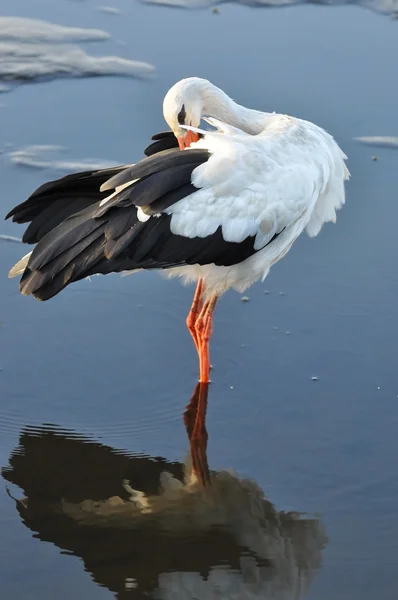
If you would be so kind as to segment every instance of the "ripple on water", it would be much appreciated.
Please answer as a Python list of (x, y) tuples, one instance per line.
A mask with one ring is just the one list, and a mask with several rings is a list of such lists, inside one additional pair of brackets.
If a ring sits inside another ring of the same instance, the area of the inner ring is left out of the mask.
[(87, 423), (82, 420), (70, 419), (63, 419), (64, 429), (50, 423), (44, 423), (40, 418), (34, 419), (30, 414), (28, 418), (25, 414), (2, 407), (0, 411), (0, 437), (19, 435), (24, 428), (33, 434), (36, 430), (40, 433), (44, 429), (48, 430), (53, 429), (59, 432), (68, 432), (81, 431), (81, 435), (114, 441), (123, 440), (130, 437), (141, 440), (167, 432), (173, 424), (180, 423), (182, 418), (180, 412), (173, 410), (173, 407), (165, 403), (148, 412), (134, 414), (134, 418), (110, 421), (104, 416), (106, 420)]

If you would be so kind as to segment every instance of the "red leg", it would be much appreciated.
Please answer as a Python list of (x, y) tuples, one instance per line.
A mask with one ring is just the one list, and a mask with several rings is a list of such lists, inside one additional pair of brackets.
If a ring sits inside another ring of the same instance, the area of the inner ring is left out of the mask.
[(212, 333), (212, 317), (216, 302), (217, 302), (217, 296), (214, 296), (204, 304), (195, 324), (199, 346), (200, 376), (199, 382), (204, 383), (210, 383), (210, 366), (209, 343)]
[(195, 325), (199, 315), (202, 309), (203, 305), (202, 295), (204, 290), (204, 286), (203, 279), (199, 279), (190, 311), (187, 317), (186, 322), (187, 326), (194, 341), (198, 354), (200, 351), (199, 346), (199, 342)]

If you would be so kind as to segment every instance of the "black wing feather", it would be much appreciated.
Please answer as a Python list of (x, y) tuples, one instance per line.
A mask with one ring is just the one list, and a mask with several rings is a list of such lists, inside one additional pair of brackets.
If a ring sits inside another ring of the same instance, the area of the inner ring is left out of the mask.
[(161, 212), (168, 208), (180, 200), (198, 190), (191, 183), (187, 183), (182, 185), (178, 188), (170, 191), (151, 203), (148, 207), (141, 206), (147, 214), (156, 214)]
[[(40, 270), (35, 268), (31, 265), (25, 271), (21, 281), (21, 292), (28, 296), (38, 285), (41, 289), (48, 282), (52, 283), (53, 279), (66, 269), (70, 271), (70, 275), (76, 271), (77, 262), (74, 260), (79, 256), (79, 264), (81, 264), (81, 257), (84, 255), (92, 260), (92, 244), (98, 240), (104, 245), (103, 235), (104, 225), (94, 230), (89, 234), (83, 237), (77, 242), (48, 262)], [(70, 270), (71, 266), (73, 266), (73, 270)]]
[[(47, 182), (43, 184), (31, 195), (29, 200), (41, 196), (47, 196), (51, 194), (55, 191), (60, 192), (75, 192), (87, 189), (93, 189), (94, 185), (97, 187), (100, 185), (100, 181), (106, 177), (110, 177), (121, 170), (126, 168), (131, 165), (119, 165), (121, 166), (111, 167), (105, 169), (93, 170), (69, 174), (59, 179)], [(76, 187), (77, 180), (79, 183), (79, 187), (77, 191)]]
[(86, 277), (89, 273), (94, 274), (96, 271), (91, 268), (104, 256), (104, 238), (98, 238), (87, 248), (85, 252), (80, 255), (78, 259), (68, 264), (64, 269), (59, 272), (48, 282), (42, 286), (38, 285), (34, 280), (39, 272), (35, 271), (32, 275), (33, 277), (32, 282), (31, 291), (27, 292), (21, 289), (21, 292), (25, 294), (32, 293), (38, 299), (42, 301), (48, 300), (56, 295), (72, 282), (77, 281)]
[(174, 134), (171, 130), (166, 130), (153, 135), (152, 134), (151, 140), (155, 140), (156, 141), (164, 139), (171, 139), (171, 138), (175, 140), (175, 145), (177, 148), (178, 144), (177, 139)]
[(31, 221), (23, 236), (22, 242), (31, 244), (36, 243), (59, 224), (70, 216), (86, 208), (97, 201), (97, 197), (92, 195), (88, 196), (76, 198), (68, 196), (62, 196), (55, 201), (45, 207), (39, 215)]
[(149, 157), (164, 150), (170, 149), (178, 147), (178, 142), (176, 137), (172, 133), (172, 136), (162, 139), (155, 141), (151, 144), (145, 149), (144, 154)]
[(122, 236), (132, 228), (138, 221), (136, 211), (131, 209), (131, 206), (123, 208), (123, 206), (117, 210), (114, 214), (113, 218), (109, 220), (106, 226), (105, 231), (105, 235), (108, 240), (116, 239)]
[(174, 148), (166, 150), (150, 156), (145, 159), (118, 173), (113, 176), (100, 187), (102, 191), (111, 190), (137, 179), (143, 179), (150, 175), (154, 175), (155, 173), (179, 166), (188, 165), (202, 160), (205, 153), (209, 158), (209, 153), (205, 150), (199, 149), (195, 149), (187, 151), (182, 151)]
[[(140, 233), (143, 228), (145, 227), (146, 223), (138, 223), (133, 227), (126, 232), (117, 238), (108, 239), (106, 244), (105, 251), (105, 256), (108, 262), (116, 258), (121, 255), (133, 242)], [(106, 272), (112, 272), (112, 267), (111, 270)]]
[[(134, 185), (129, 192), (129, 196), (135, 206), (140, 206), (150, 205), (161, 198), (166, 194), (180, 188), (184, 184), (189, 181), (193, 170), (198, 166), (203, 163), (203, 155), (202, 160), (193, 162), (181, 166), (171, 167), (163, 171), (157, 172)], [(198, 188), (194, 188), (196, 192)]]
[(73, 244), (89, 235), (96, 229), (102, 225), (104, 219), (93, 219), (93, 208), (89, 207), (70, 217), (48, 233), (35, 247), (30, 258), (29, 265), (30, 269), (41, 269), (52, 260), (61, 254)]

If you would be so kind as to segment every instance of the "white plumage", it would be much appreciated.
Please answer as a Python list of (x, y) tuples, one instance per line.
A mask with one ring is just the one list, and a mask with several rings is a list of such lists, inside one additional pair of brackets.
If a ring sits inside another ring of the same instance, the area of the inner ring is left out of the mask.
[[(208, 132), (189, 126), (181, 126), (185, 129), (203, 134), (203, 138), (191, 144), (187, 150), (195, 148), (207, 149), (211, 154), (210, 160), (193, 170), (192, 183), (200, 190), (172, 205), (167, 212), (172, 215), (171, 228), (173, 233), (187, 237), (208, 237), (221, 225), (223, 237), (226, 241), (241, 243), (247, 236), (255, 236), (254, 249), (260, 252), (233, 266), (225, 267), (212, 265), (181, 267), (172, 270), (170, 274), (183, 276), (190, 281), (204, 278), (207, 296), (221, 294), (231, 287), (241, 292), (260, 278), (265, 278), (271, 266), (286, 254), (297, 237), (305, 228), (309, 236), (316, 236), (325, 222), (336, 220), (336, 212), (345, 202), (344, 181), (350, 177), (344, 161), (347, 157), (328, 133), (313, 123), (285, 115), (264, 113), (262, 125), (257, 110), (255, 116), (254, 135), (226, 124), (214, 118), (206, 119), (217, 131)], [(281, 234), (267, 247), (275, 233)], [(235, 104), (235, 111), (239, 112), (240, 106)]]

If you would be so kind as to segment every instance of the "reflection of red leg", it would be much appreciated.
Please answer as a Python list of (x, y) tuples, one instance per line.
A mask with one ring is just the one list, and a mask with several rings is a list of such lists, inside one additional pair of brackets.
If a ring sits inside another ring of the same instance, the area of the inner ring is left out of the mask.
[(189, 313), (186, 320), (187, 326), (190, 332), (195, 344), (195, 346), (199, 354), (199, 342), (195, 326), (198, 317), (202, 309), (203, 305), (202, 295), (204, 290), (204, 286), (203, 279), (199, 279), (197, 285), (192, 305)]
[(209, 301), (205, 302), (199, 315), (196, 321), (196, 326), (197, 338), (199, 346), (200, 374), (200, 383), (210, 383), (210, 366), (209, 343), (212, 333), (212, 317), (216, 302), (217, 302), (217, 296), (213, 296)]
[(210, 479), (209, 470), (207, 459), (207, 443), (208, 437), (206, 427), (206, 415), (208, 395), (208, 384), (198, 383), (195, 389), (189, 404), (184, 414), (184, 420), (188, 436), (190, 443), (192, 466), (193, 473), (204, 486), (208, 484)]
[(195, 424), (196, 416), (198, 408), (199, 395), (200, 383), (198, 383), (195, 387), (194, 391), (190, 400), (189, 404), (188, 404), (184, 413), (184, 422), (189, 441), (191, 439), (192, 435)]

